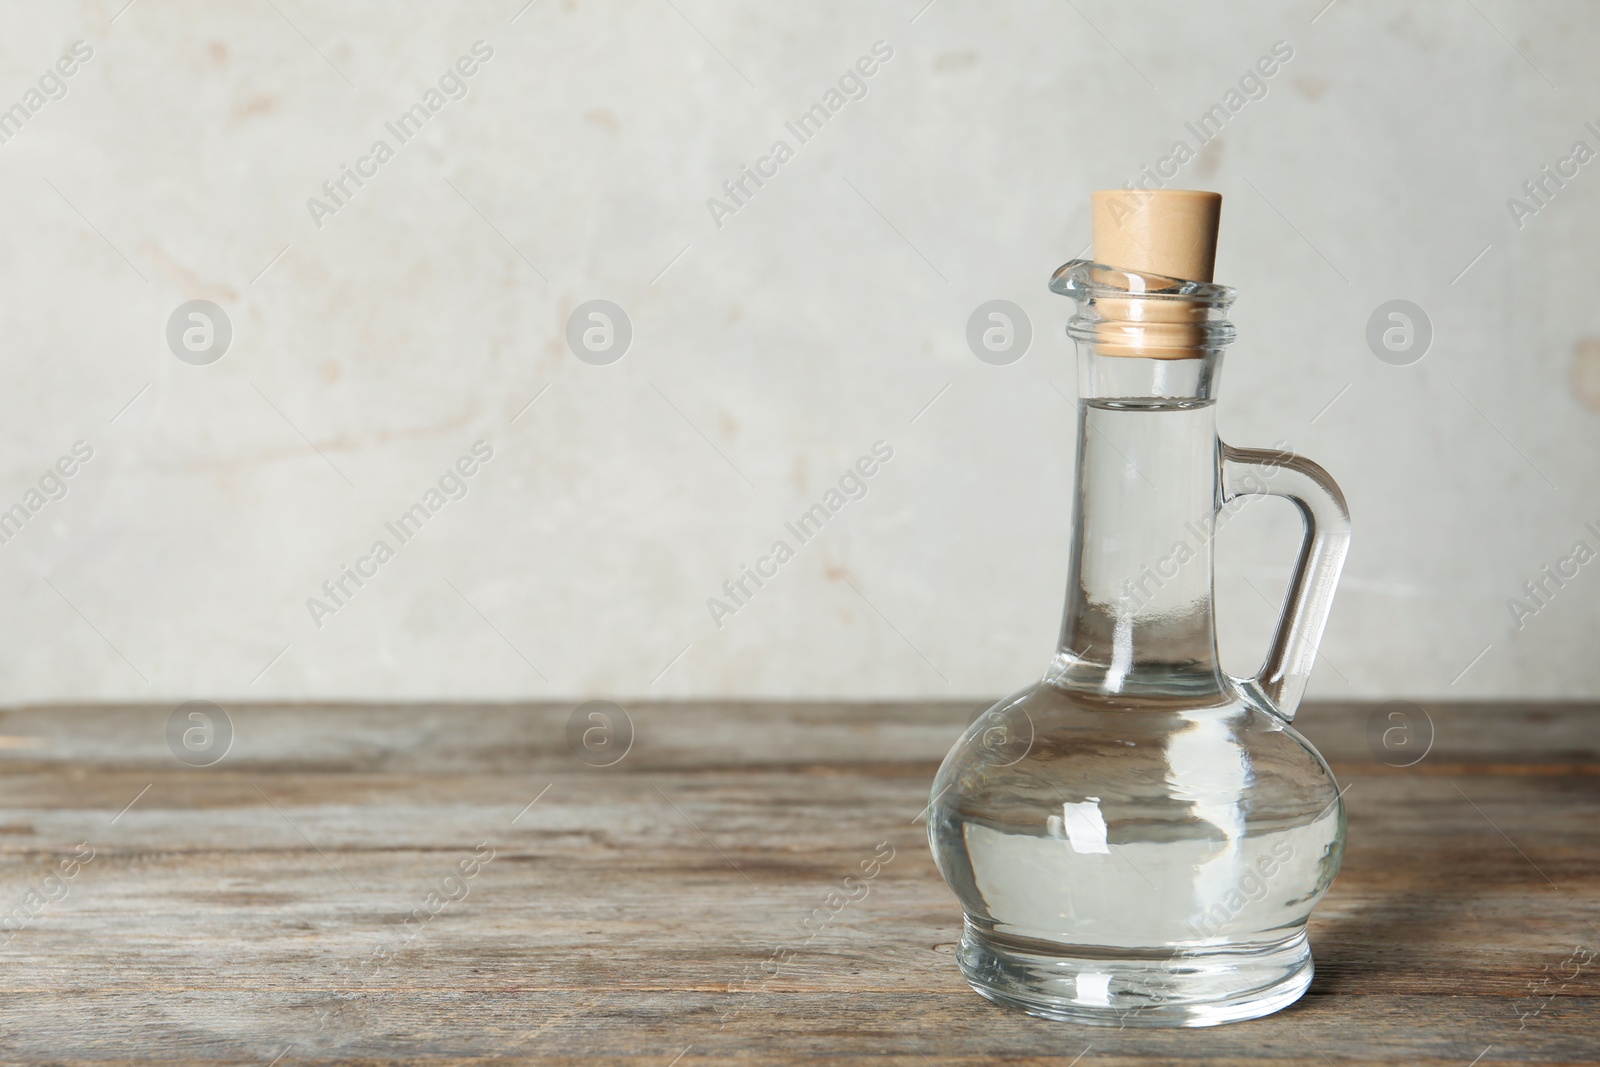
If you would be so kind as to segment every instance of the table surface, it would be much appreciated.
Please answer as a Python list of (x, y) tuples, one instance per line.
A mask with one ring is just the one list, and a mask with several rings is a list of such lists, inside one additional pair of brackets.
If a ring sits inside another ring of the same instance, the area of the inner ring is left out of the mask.
[[(1270, 1018), (1198, 1031), (1113, 1030), (1042, 1021), (996, 1007), (969, 990), (954, 963), (961, 911), (932, 865), (920, 816), (937, 762), (979, 708), (966, 704), (695, 704), (630, 706), (634, 740), (620, 763), (600, 769), (576, 761), (567, 745), (569, 706), (231, 707), (232, 749), (213, 767), (186, 767), (168, 748), (169, 708), (27, 708), (0, 712), (0, 937), (8, 963), (0, 973), (0, 1059), (7, 1063), (513, 1062), (658, 1065), (872, 1062), (887, 1065), (1026, 1063), (1435, 1064), (1600, 1062), (1600, 868), (1600, 706), (1425, 706), (1436, 740), (1419, 764), (1390, 767), (1368, 745), (1369, 705), (1309, 705), (1297, 723), (1348, 786), (1349, 842), (1341, 875), (1310, 921), (1317, 977), (1301, 1002)], [(866, 896), (837, 910), (813, 937), (799, 926), (862, 861), (889, 853)]]

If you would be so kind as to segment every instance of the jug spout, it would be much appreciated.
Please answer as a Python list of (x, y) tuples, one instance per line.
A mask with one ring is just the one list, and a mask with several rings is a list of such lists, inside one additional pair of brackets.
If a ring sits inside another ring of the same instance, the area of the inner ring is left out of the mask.
[(1050, 281), (1051, 291), (1074, 298), (1077, 306), (1066, 331), (1078, 346), (1080, 395), (1088, 398), (1163, 397), (1213, 400), (1224, 348), (1235, 338), (1235, 329), (1226, 316), (1236, 294), (1231, 287), (1133, 271), (1088, 260), (1072, 260), (1057, 270)]

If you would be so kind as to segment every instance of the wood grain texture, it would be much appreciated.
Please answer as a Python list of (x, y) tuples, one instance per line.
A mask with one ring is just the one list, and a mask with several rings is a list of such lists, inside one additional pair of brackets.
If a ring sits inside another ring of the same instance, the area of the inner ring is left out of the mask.
[[(0, 912), (12, 917), (0, 936), (0, 1060), (9, 1063), (340, 1063), (745, 1064), (865, 1062), (887, 1065), (1040, 1064), (1342, 1064), (1594, 1063), (1600, 1060), (1600, 958), (1575, 962), (1600, 946), (1600, 707), (1571, 705), (1426, 707), (1437, 732), (1432, 751), (1415, 767), (1387, 767), (1367, 747), (1368, 705), (1308, 706), (1299, 723), (1348, 786), (1349, 844), (1342, 874), (1311, 922), (1318, 977), (1301, 1003), (1268, 1019), (1202, 1031), (1119, 1031), (1044, 1022), (996, 1008), (966, 988), (952, 958), (961, 912), (932, 865), (920, 816), (936, 764), (978, 708), (973, 705), (635, 705), (633, 748), (617, 766), (590, 769), (567, 751), (567, 706), (233, 707), (234, 747), (212, 768), (185, 767), (166, 747), (167, 708), (55, 708), (0, 711)], [(844, 907), (811, 936), (799, 925), (850, 870), (885, 843), (895, 851), (863, 899)]]

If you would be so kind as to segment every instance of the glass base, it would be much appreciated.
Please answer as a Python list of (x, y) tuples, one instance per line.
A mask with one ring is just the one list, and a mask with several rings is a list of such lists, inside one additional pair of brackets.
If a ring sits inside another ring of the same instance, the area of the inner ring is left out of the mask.
[(1304, 926), (1281, 940), (1173, 951), (1158, 956), (1136, 950), (1091, 949), (1062, 946), (986, 932), (968, 920), (958, 959), (964, 976), (977, 992), (998, 1003), (1042, 1018), (1111, 1027), (1202, 1027), (1266, 1016), (1296, 1002), (1309, 986), (1314, 969)]

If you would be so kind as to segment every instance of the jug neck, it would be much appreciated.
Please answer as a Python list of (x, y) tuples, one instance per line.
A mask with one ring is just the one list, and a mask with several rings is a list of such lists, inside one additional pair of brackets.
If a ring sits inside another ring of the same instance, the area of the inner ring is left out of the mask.
[[(1077, 271), (1062, 290), (1078, 299), (1079, 309), (1069, 328), (1079, 347), (1079, 414), (1077, 469), (1067, 601), (1058, 653), (1045, 680), (1117, 706), (1204, 706), (1229, 700), (1230, 684), (1220, 669), (1215, 639), (1212, 538), (1220, 490), (1219, 454), (1214, 405), (1224, 346), (1233, 330), (1223, 317), (1233, 292), (1220, 286), (1133, 277), (1091, 264), (1068, 264)], [(1155, 309), (1142, 305), (1153, 299), (1169, 302)]]

